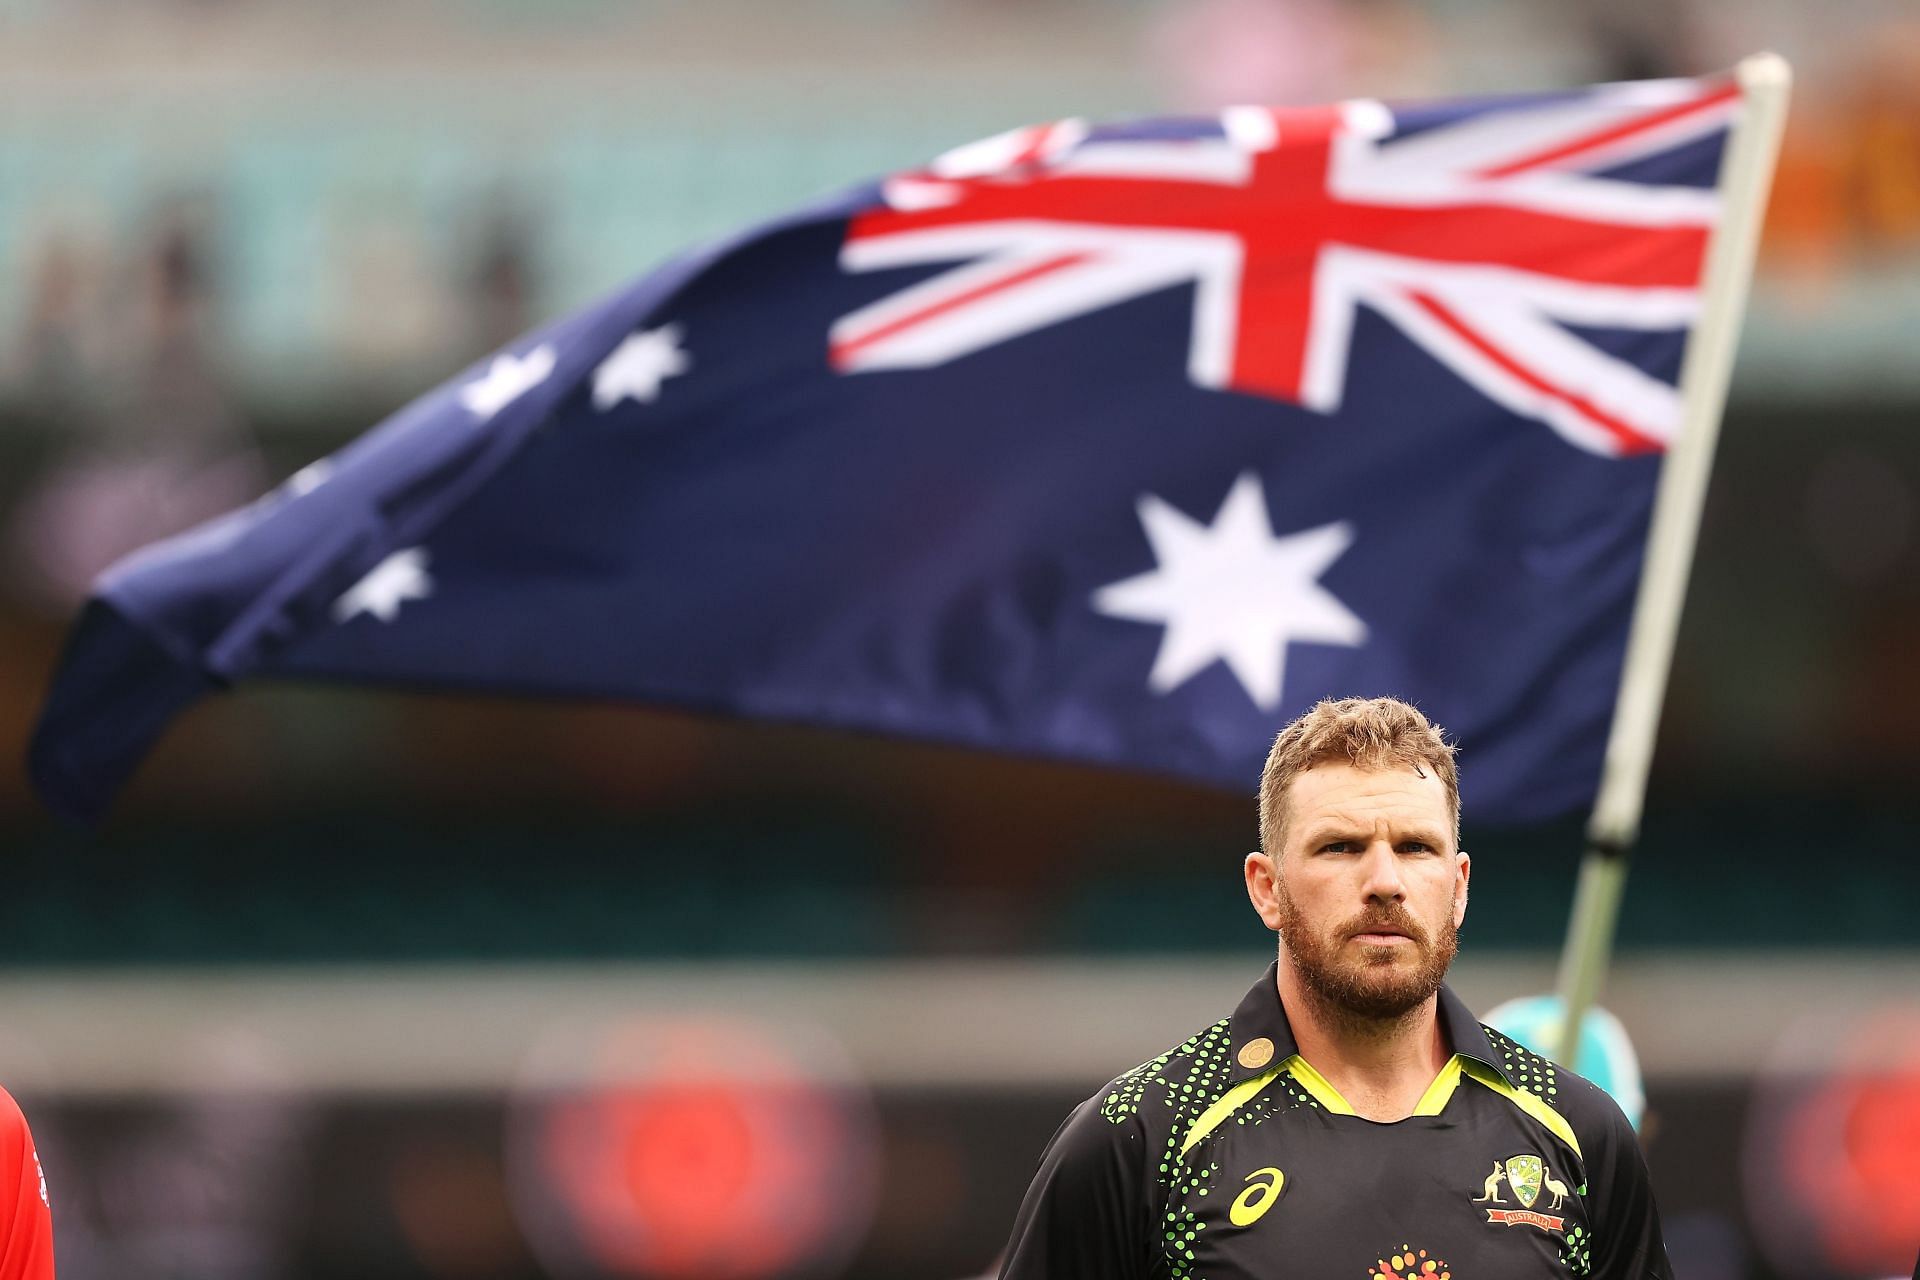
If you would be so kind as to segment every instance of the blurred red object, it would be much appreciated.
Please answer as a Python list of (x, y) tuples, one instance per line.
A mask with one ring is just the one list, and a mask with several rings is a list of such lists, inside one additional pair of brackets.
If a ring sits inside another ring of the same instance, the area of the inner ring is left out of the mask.
[(590, 1037), (563, 1036), (541, 1056), (571, 1058), (583, 1070), (537, 1071), (516, 1103), (508, 1160), (524, 1227), (541, 1259), (560, 1274), (747, 1280), (827, 1271), (858, 1244), (873, 1210), (875, 1152), (869, 1105), (842, 1065), (812, 1032), (713, 1018), (638, 1023)]
[(1909, 1266), (1920, 1231), (1920, 1007), (1901, 1007), (1839, 1025), (1802, 1026), (1789, 1038), (1788, 1065), (1757, 1088), (1744, 1159), (1749, 1213), (1758, 1236), (1780, 1271), (1797, 1275), (1884, 1276)]

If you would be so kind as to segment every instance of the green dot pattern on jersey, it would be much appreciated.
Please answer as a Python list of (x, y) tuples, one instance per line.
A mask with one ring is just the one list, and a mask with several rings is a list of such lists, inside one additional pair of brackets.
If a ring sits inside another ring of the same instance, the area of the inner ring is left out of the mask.
[(1490, 1044), (1502, 1058), (1502, 1065), (1514, 1084), (1533, 1093), (1551, 1107), (1558, 1107), (1558, 1092), (1557, 1069), (1552, 1061), (1527, 1049), (1514, 1040), (1491, 1028), (1486, 1028)]
[(1558, 1255), (1560, 1260), (1574, 1277), (1587, 1277), (1591, 1271), (1591, 1250), (1592, 1238), (1580, 1225), (1572, 1225), (1567, 1229), (1564, 1244)]
[[(1161, 1244), (1169, 1264), (1168, 1280), (1203, 1280), (1193, 1273), (1196, 1245), (1205, 1226), (1198, 1210), (1213, 1199), (1218, 1163), (1199, 1164), (1211, 1142), (1203, 1141), (1182, 1157), (1180, 1150), (1190, 1126), (1230, 1088), (1232, 1074), (1230, 1020), (1221, 1020), (1171, 1051), (1135, 1068), (1114, 1082), (1102, 1099), (1101, 1114), (1112, 1124), (1122, 1124), (1147, 1105), (1162, 1104), (1171, 1115), (1168, 1140), (1158, 1165), (1158, 1189), (1165, 1207)], [(1273, 1115), (1299, 1107), (1321, 1105), (1283, 1071), (1269, 1087), (1237, 1108), (1231, 1118), (1237, 1126), (1257, 1125)]]

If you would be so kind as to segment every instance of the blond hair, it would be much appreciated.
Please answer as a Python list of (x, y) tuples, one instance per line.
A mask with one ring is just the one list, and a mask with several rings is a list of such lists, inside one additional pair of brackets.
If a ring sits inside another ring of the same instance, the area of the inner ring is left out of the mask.
[(1287, 816), (1288, 791), (1294, 779), (1322, 761), (1341, 761), (1368, 771), (1404, 766), (1424, 775), (1429, 768), (1443, 785), (1458, 847), (1460, 803), (1454, 748), (1445, 741), (1441, 727), (1430, 723), (1417, 708), (1393, 697), (1324, 699), (1278, 732), (1264, 767), (1259, 794), (1260, 835), (1263, 848), (1271, 858), (1281, 856)]

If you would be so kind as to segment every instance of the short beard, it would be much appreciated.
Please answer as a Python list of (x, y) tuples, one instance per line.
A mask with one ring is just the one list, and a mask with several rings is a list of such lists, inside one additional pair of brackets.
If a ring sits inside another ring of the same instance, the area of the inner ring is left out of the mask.
[[(1275, 879), (1281, 918), (1278, 928), (1294, 970), (1310, 998), (1325, 1013), (1356, 1030), (1385, 1029), (1409, 1017), (1437, 992), (1458, 949), (1457, 927), (1449, 915), (1436, 939), (1430, 939), (1401, 904), (1389, 903), (1357, 915), (1325, 935), (1314, 933), (1280, 878)], [(1343, 960), (1339, 949), (1354, 934), (1377, 931), (1397, 932), (1406, 935), (1418, 949), (1418, 962), (1409, 970), (1396, 963), (1394, 947), (1371, 948), (1357, 961)]]

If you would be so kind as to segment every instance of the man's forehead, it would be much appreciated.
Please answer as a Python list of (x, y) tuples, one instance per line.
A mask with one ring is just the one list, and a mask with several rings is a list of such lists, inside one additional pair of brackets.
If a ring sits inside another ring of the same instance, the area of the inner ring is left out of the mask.
[(1412, 766), (1389, 765), (1378, 769), (1363, 769), (1344, 762), (1321, 763), (1295, 777), (1288, 791), (1293, 820), (1301, 824), (1325, 821), (1364, 821), (1369, 827), (1379, 817), (1432, 820), (1447, 824), (1450, 818), (1444, 786), (1431, 770), (1416, 771)]
[(1336, 759), (1316, 762), (1298, 774), (1294, 780), (1294, 790), (1355, 790), (1363, 792), (1388, 792), (1396, 790), (1431, 790), (1433, 794), (1444, 794), (1443, 784), (1432, 769), (1408, 763), (1387, 762), (1375, 767), (1367, 767)]
[(1297, 829), (1307, 837), (1330, 834), (1371, 834), (1382, 827), (1401, 834), (1422, 835), (1438, 839), (1444, 836), (1449, 825), (1445, 812), (1423, 810), (1417, 812), (1382, 810), (1377, 811), (1355, 810), (1323, 811), (1313, 814), (1298, 824)]

